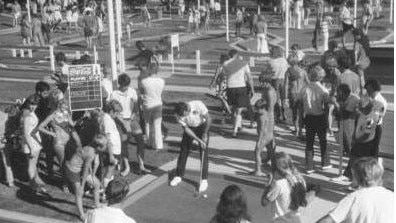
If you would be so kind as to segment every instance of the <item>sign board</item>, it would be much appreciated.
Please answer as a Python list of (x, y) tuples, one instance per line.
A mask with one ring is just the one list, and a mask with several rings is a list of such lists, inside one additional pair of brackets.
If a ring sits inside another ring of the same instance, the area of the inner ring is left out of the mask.
[(102, 108), (102, 95), (100, 65), (98, 64), (88, 64), (84, 65), (70, 65), (69, 68), (68, 82), (69, 86), (69, 102), (70, 110), (72, 111), (89, 110), (97, 108)]

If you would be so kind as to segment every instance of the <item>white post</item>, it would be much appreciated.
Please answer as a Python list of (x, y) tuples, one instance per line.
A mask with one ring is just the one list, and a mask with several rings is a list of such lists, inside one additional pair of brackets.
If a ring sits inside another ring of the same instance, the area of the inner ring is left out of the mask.
[(55, 64), (54, 51), (54, 47), (55, 46), (51, 45), (49, 47), (50, 55), (50, 57), (51, 71), (53, 71), (54, 73), (55, 69)]
[(354, 0), (354, 21), (353, 19), (354, 23), (354, 27), (356, 27), (357, 15), (357, 0)]
[(254, 67), (255, 65), (255, 58), (252, 56), (251, 56), (249, 61), (249, 65), (250, 67)]
[(257, 13), (259, 16), (261, 13), (261, 11), (260, 4), (258, 4)]
[(81, 58), (80, 51), (76, 51), (76, 58), (77, 60)]
[(12, 57), (16, 57), (17, 53), (16, 55), (16, 49), (12, 49)]
[(196, 74), (199, 74), (197, 75), (201, 74), (201, 67), (200, 54), (200, 50), (196, 50)]
[(200, 9), (200, 1), (202, 0), (197, 0), (197, 5), (199, 11)]
[(390, 0), (390, 24), (393, 24), (393, 6), (394, 8), (393, 4), (393, 0)]
[(175, 69), (174, 64), (174, 51), (172, 46), (171, 48), (171, 52), (170, 59), (171, 65), (172, 75), (174, 72), (174, 67)]
[(229, 9), (228, 0), (226, 0), (226, 41), (229, 42), (229, 14), (228, 16), (229, 12)]
[(31, 16), (30, 9), (31, 11), (30, 4), (30, 0), (27, 0), (27, 6), (26, 4), (28, 19), (29, 23), (31, 23)]
[(23, 58), (24, 58), (24, 49), (20, 49), (20, 57)]
[(124, 72), (126, 71), (125, 64), (125, 51), (123, 47), (121, 49), (121, 54), (120, 52), (121, 58), (120, 62), (121, 66), (121, 71)]
[(118, 57), (119, 61), (118, 61), (120, 73), (123, 69), (122, 66), (122, 47), (121, 43), (122, 33), (122, 25), (121, 6), (121, 0), (115, 0), (116, 14), (116, 19), (117, 37), (117, 51), (119, 55)]
[(112, 75), (113, 89), (116, 89), (117, 87), (117, 77), (118, 79), (117, 72), (116, 51), (115, 45), (116, 46), (115, 40), (115, 36), (114, 17), (113, 0), (108, 0), (107, 3), (108, 10), (108, 14), (109, 34), (110, 55), (111, 59), (111, 65)]
[(98, 56), (96, 48), (96, 45), (94, 45), (93, 48), (93, 54), (94, 60), (94, 64), (97, 64), (98, 60)]
[(286, 58), (288, 57), (289, 47), (289, 20), (290, 14), (289, 1), (286, 1), (286, 13), (285, 18), (286, 16), (285, 21), (286, 19), (285, 26), (285, 54)]
[(126, 28), (127, 30), (128, 40), (131, 40), (131, 28), (130, 24), (127, 24)]
[(28, 49), (28, 57), (31, 58), (33, 57), (32, 50), (33, 49)]

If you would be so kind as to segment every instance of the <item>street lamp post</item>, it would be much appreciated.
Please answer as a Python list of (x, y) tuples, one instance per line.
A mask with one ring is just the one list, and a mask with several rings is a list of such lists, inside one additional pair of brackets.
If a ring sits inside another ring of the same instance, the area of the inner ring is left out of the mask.
[(289, 20), (290, 14), (289, 1), (287, 0), (286, 3), (286, 7), (285, 24), (285, 54), (286, 58), (288, 57), (289, 45)]
[(229, 9), (228, 0), (225, 1), (226, 7), (225, 5), (226, 9), (226, 41), (229, 42)]
[(356, 20), (357, 16), (357, 0), (354, 0), (354, 27), (356, 27), (356, 22), (357, 18)]
[(122, 20), (121, 11), (122, 7), (121, 4), (121, 0), (115, 0), (116, 13), (116, 17), (117, 35), (117, 43), (118, 61), (119, 59), (118, 63), (119, 71), (122, 72), (123, 72), (122, 61), (123, 57), (122, 52), (121, 37), (122, 39)]
[(390, 0), (390, 24), (394, 23), (393, 22), (393, 0)]
[(27, 0), (27, 6), (26, 4), (28, 18), (28, 22), (31, 23), (31, 16), (30, 9), (31, 11), (30, 4), (30, 0)]
[(110, 57), (112, 75), (113, 89), (117, 88), (117, 77), (118, 79), (117, 72), (116, 53), (115, 33), (114, 20), (114, 15), (113, 2), (112, 0), (108, 0), (107, 2), (108, 10), (108, 17), (109, 31), (109, 35), (110, 55), (111, 59)]

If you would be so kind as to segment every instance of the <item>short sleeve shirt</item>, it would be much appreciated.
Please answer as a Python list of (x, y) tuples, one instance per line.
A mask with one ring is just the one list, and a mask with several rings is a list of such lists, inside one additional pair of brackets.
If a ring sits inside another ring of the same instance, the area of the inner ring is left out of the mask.
[(379, 93), (374, 97), (374, 103), (373, 110), (379, 114), (380, 118), (378, 125), (381, 125), (386, 112), (387, 106), (387, 102), (385, 98)]
[(270, 209), (270, 213), (272, 214), (271, 219), (274, 219), (284, 215), (288, 212), (289, 212), (289, 206), (291, 201), (290, 196), (292, 188), (286, 179), (279, 179), (281, 180), (276, 180), (274, 184), (271, 187), (267, 195), (267, 199), (272, 202), (268, 205)]
[(106, 223), (110, 222), (125, 223), (136, 223), (135, 220), (134, 220), (125, 214), (122, 209), (114, 208), (115, 207), (110, 207), (106, 207), (98, 208), (88, 212), (87, 217), (84, 223)]
[(103, 117), (103, 125), (105, 134), (108, 135), (109, 138), (108, 139), (112, 145), (113, 147), (113, 154), (116, 155), (120, 155), (121, 153), (121, 140), (120, 135), (117, 129), (115, 121), (110, 117), (110, 115), (105, 113)]
[(184, 127), (186, 126), (191, 127), (197, 127), (201, 125), (206, 122), (206, 115), (208, 114), (208, 110), (207, 108), (202, 101), (191, 101), (187, 103), (190, 107), (190, 113), (186, 116), (179, 118), (178, 122)]
[(329, 214), (332, 219), (337, 223), (341, 222), (350, 223), (392, 223), (394, 220), (393, 212), (394, 214), (394, 193), (382, 187), (378, 186), (379, 187), (362, 188), (348, 195), (341, 200), (338, 204)]
[(130, 119), (131, 117), (133, 106), (137, 103), (138, 97), (136, 92), (133, 88), (129, 88), (124, 92), (122, 92), (118, 90), (116, 90), (111, 93), (110, 100), (115, 100), (119, 102), (122, 106), (123, 110), (121, 113), (122, 117), (125, 119)]

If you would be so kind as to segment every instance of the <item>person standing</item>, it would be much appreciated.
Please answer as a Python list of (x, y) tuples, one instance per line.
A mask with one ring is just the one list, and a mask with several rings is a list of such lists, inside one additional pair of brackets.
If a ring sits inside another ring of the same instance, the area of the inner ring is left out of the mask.
[(352, 174), (354, 181), (358, 184), (358, 189), (354, 192), (349, 194), (341, 200), (333, 210), (328, 214), (315, 223), (328, 223), (351, 222), (361, 223), (362, 222), (373, 222), (390, 223), (394, 222), (394, 193), (382, 186), (384, 169), (381, 163), (374, 158), (370, 157), (363, 157), (355, 162), (352, 169)]
[(146, 27), (150, 28), (151, 26), (151, 16), (149, 12), (146, 4), (143, 4), (141, 8), (141, 15), (143, 19), (144, 25)]
[(37, 108), (40, 101), (40, 96), (35, 94), (36, 95), (29, 96), (22, 107), (22, 115), (21, 119), (22, 133), (22, 140), (21, 144), (23, 153), (27, 156), (27, 171), (29, 179), (29, 184), (34, 194), (35, 193), (46, 192), (45, 185), (38, 173), (37, 167), (39, 155), (42, 148), (40, 135), (37, 130), (37, 126), (39, 123), (39, 119), (35, 112)]
[[(373, 79), (369, 79), (366, 84), (365, 88), (368, 94), (361, 97), (361, 106), (358, 111), (364, 122), (363, 125), (364, 129), (360, 129), (359, 120), (356, 127), (360, 132), (365, 131), (361, 138), (358, 134), (358, 130), (355, 131), (355, 142), (352, 147), (350, 159), (347, 167), (343, 175), (351, 179), (352, 175), (351, 169), (353, 166), (356, 159), (363, 157), (372, 157), (378, 159), (379, 153), (379, 146), (382, 134), (382, 129), (383, 119), (385, 115), (387, 107), (387, 102), (380, 92), (381, 90), (381, 86), (378, 80)], [(371, 134), (366, 134), (366, 130), (370, 131), (371, 129)]]
[(370, 42), (368, 38), (361, 29), (356, 29), (353, 31), (354, 37), (354, 60), (355, 68), (360, 79), (360, 90), (362, 91), (365, 85), (365, 76), (364, 72), (370, 65), (369, 50), (370, 52)]
[(343, 1), (340, 17), (342, 24), (342, 44), (345, 49), (346, 35), (346, 34), (354, 29), (353, 22), (353, 18), (351, 14), (350, 10), (348, 6), (348, 1), (346, 0)]
[(42, 32), (44, 36), (45, 43), (48, 45), (51, 43), (51, 20), (50, 11), (47, 6), (47, 8), (46, 10), (44, 6), (44, 11), (41, 16)]
[(144, 165), (144, 151), (145, 149), (144, 136), (143, 132), (139, 123), (140, 117), (138, 106), (138, 97), (136, 91), (130, 87), (131, 79), (127, 74), (120, 74), (118, 80), (119, 90), (114, 90), (110, 96), (110, 100), (115, 100), (119, 102), (122, 106), (121, 117), (117, 119), (121, 127), (121, 134), (123, 135), (127, 134), (129, 136), (123, 139), (122, 148), (122, 160), (125, 166), (125, 170), (120, 173), (124, 176), (129, 175), (130, 168), (128, 160), (128, 138), (134, 137), (137, 143), (137, 157), (139, 168), (139, 173), (150, 173), (151, 171), (147, 169)]
[(184, 16), (185, 7), (185, 3), (184, 0), (178, 0), (178, 14), (180, 18), (183, 18)]
[[(261, 170), (263, 160), (266, 163), (270, 161), (272, 166), (274, 165), (275, 146), (274, 129), (274, 107), (277, 100), (276, 90), (271, 86), (271, 77), (267, 75), (260, 75), (260, 81), (262, 89), (262, 97), (255, 103), (254, 107), (256, 112), (257, 132), (258, 135), (255, 148), (255, 170), (250, 174), (260, 177), (265, 175)], [(265, 147), (267, 150), (267, 154), (265, 159), (262, 159), (262, 153)]]
[(32, 28), (31, 24), (28, 19), (28, 15), (26, 14), (25, 13), (22, 17), (21, 24), (21, 31), (22, 41), (23, 45), (29, 45), (31, 44), (32, 32)]
[(186, 102), (181, 102), (176, 105), (174, 112), (179, 123), (183, 129), (183, 133), (180, 152), (177, 162), (176, 172), (176, 176), (170, 181), (170, 186), (174, 187), (181, 183), (183, 177), (185, 172), (186, 164), (188, 156), (192, 146), (193, 140), (197, 141), (200, 147), (200, 152), (201, 160), (203, 160), (202, 167), (202, 175), (199, 177), (203, 180), (200, 183), (198, 191), (201, 192), (206, 191), (208, 187), (208, 172), (209, 162), (208, 158), (209, 132), (212, 121), (211, 117), (207, 108), (203, 102), (198, 100), (194, 101)]
[(89, 49), (93, 47), (92, 44), (92, 39), (95, 32), (96, 34), (97, 26), (97, 19), (91, 10), (87, 10), (85, 15), (83, 19), (83, 26), (85, 39), (87, 44), (87, 48)]
[(320, 82), (325, 75), (325, 71), (319, 65), (315, 65), (309, 69), (309, 75), (310, 83), (301, 91), (300, 100), (302, 100), (304, 117), (306, 129), (306, 149), (305, 153), (306, 165), (306, 173), (310, 174), (314, 172), (314, 165), (313, 161), (314, 153), (314, 147), (315, 135), (318, 134), (321, 156), (321, 165), (323, 170), (331, 168), (329, 153), (327, 146), (326, 131), (328, 127), (325, 109), (325, 106), (330, 102), (329, 93), (325, 87)]
[(262, 53), (269, 53), (267, 39), (267, 24), (265, 20), (265, 17), (262, 13), (259, 17), (258, 22), (256, 26), (257, 40), (257, 52)]
[(241, 10), (242, 9), (237, 8), (236, 13), (236, 18), (235, 22), (236, 26), (235, 31), (235, 37), (237, 38), (241, 36), (241, 29), (243, 22), (243, 14)]
[(295, 136), (302, 137), (302, 119), (301, 102), (298, 97), (304, 87), (310, 82), (308, 78), (307, 72), (298, 65), (298, 57), (291, 57), (289, 61), (290, 66), (286, 72), (285, 76), (284, 87), (284, 94), (285, 96), (283, 104), (291, 109), (292, 113), (292, 121), (295, 128), (294, 132)]
[(162, 122), (162, 107), (163, 109), (162, 95), (165, 85), (165, 80), (157, 76), (158, 72), (158, 68), (157, 64), (151, 63), (147, 66), (148, 76), (141, 81), (141, 95), (143, 107), (143, 113), (145, 124), (145, 132), (148, 139), (148, 146), (156, 150), (160, 150), (163, 149), (163, 145), (162, 130), (161, 126)]
[(359, 95), (361, 92), (362, 94), (361, 85), (361, 80), (359, 76), (354, 72), (351, 69), (352, 66), (350, 57), (342, 57), (340, 61), (341, 62), (340, 65), (342, 73), (341, 74), (340, 79), (340, 83), (347, 84), (350, 88), (352, 93)]
[(374, 14), (372, 5), (370, 1), (371, 0), (365, 0), (363, 6), (362, 24), (362, 29), (364, 34), (367, 35), (368, 33), (368, 29), (370, 24), (373, 20), (374, 18)]
[(275, 106), (275, 121), (278, 123), (282, 121), (285, 121), (286, 119), (284, 111), (284, 107), (282, 103), (282, 99), (284, 98), (284, 82), (285, 74), (289, 66), (287, 61), (283, 56), (282, 49), (279, 47), (273, 47), (271, 50), (271, 58), (269, 62), (268, 72), (271, 73), (272, 77), (272, 85), (276, 91), (277, 93), (277, 102)]
[[(231, 59), (225, 62), (224, 70), (226, 74), (227, 78), (227, 93), (228, 105), (232, 106), (232, 110), (234, 118), (234, 127), (232, 137), (237, 137), (237, 133), (242, 127), (242, 112), (244, 108), (251, 108), (250, 99), (254, 94), (254, 87), (249, 67), (246, 63), (239, 58), (237, 50), (233, 49), (234, 50), (230, 50), (229, 55)], [(253, 121), (252, 118), (251, 116), (251, 121)]]
[(14, 2), (11, 7), (12, 12), (13, 16), (13, 27), (17, 27), (19, 24), (19, 20), (21, 16), (21, 7), (18, 1), (16, 0), (14, 0)]

